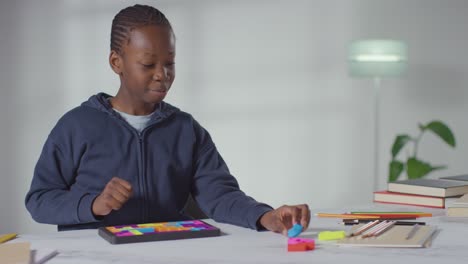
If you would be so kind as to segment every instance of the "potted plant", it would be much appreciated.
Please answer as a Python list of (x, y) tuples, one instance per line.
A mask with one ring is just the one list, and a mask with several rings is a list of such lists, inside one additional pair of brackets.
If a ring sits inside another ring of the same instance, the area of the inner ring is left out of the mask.
[[(406, 134), (397, 135), (391, 149), (392, 157), (389, 166), (389, 174), (388, 181), (391, 182), (396, 181), (405, 169), (406, 171), (408, 179), (414, 179), (423, 177), (433, 171), (446, 168), (446, 166), (433, 166), (427, 162), (421, 160), (417, 157), (418, 147), (423, 134), (427, 131), (429, 131), (435, 134), (447, 144), (452, 147), (456, 146), (454, 135), (447, 125), (440, 121), (432, 121), (424, 125), (423, 124), (419, 124), (420, 131), (416, 138)], [(412, 144), (413, 150), (405, 161), (396, 160), (398, 153), (408, 144)]]

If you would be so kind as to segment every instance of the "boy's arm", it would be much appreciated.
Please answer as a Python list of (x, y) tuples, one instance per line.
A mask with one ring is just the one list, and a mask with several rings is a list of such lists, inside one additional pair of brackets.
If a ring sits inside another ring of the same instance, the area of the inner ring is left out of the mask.
[(261, 216), (273, 209), (268, 205), (258, 202), (241, 191), (237, 181), (230, 173), (227, 166), (221, 156), (218, 152), (207, 131), (200, 127), (198, 137), (195, 167), (194, 184), (192, 188), (192, 192), (195, 199), (205, 213), (218, 222), (223, 222), (254, 229), (260, 229), (258, 222)]
[(92, 213), (91, 208), (92, 203), (97, 195), (88, 193), (87, 191), (73, 184), (76, 176), (76, 169), (73, 163), (71, 155), (67, 153), (68, 151), (62, 149), (49, 137), (45, 144), (39, 159), (36, 165), (30, 189), (26, 196), (25, 203), (27, 208), (34, 220), (38, 222), (43, 223), (62, 225), (68, 225), (93, 222), (98, 221)]

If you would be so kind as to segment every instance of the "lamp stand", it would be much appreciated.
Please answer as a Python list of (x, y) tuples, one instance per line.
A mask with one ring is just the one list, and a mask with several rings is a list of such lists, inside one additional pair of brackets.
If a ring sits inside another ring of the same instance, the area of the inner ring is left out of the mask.
[(379, 157), (378, 153), (379, 149), (379, 126), (378, 122), (379, 112), (379, 97), (381, 82), (381, 78), (379, 77), (375, 77), (373, 78), (374, 84), (374, 191), (378, 191), (379, 185), (379, 173), (378, 175), (379, 167)]

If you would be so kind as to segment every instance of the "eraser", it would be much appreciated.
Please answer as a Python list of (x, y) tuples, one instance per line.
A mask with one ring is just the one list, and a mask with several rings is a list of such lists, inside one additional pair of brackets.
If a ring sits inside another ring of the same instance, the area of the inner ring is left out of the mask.
[(288, 241), (288, 250), (289, 252), (296, 251), (306, 251), (313, 250), (315, 247), (315, 242), (313, 239), (299, 238), (289, 238)]
[(346, 237), (346, 235), (345, 231), (323, 231), (318, 234), (318, 239), (321, 240), (337, 240), (342, 239)]
[(299, 235), (302, 231), (303, 228), (302, 225), (298, 224), (294, 224), (292, 228), (288, 230), (288, 237), (295, 237)]

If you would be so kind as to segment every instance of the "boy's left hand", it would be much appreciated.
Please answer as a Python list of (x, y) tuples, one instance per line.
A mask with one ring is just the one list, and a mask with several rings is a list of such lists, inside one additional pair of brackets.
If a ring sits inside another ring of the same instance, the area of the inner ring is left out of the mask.
[(260, 219), (260, 224), (267, 229), (274, 232), (281, 233), (286, 236), (288, 231), (293, 225), (297, 223), (303, 225), (303, 230), (307, 230), (310, 220), (310, 215), (311, 213), (306, 203), (300, 205), (295, 205), (291, 206), (287, 205), (284, 205), (274, 210), (268, 212), (263, 215)]

